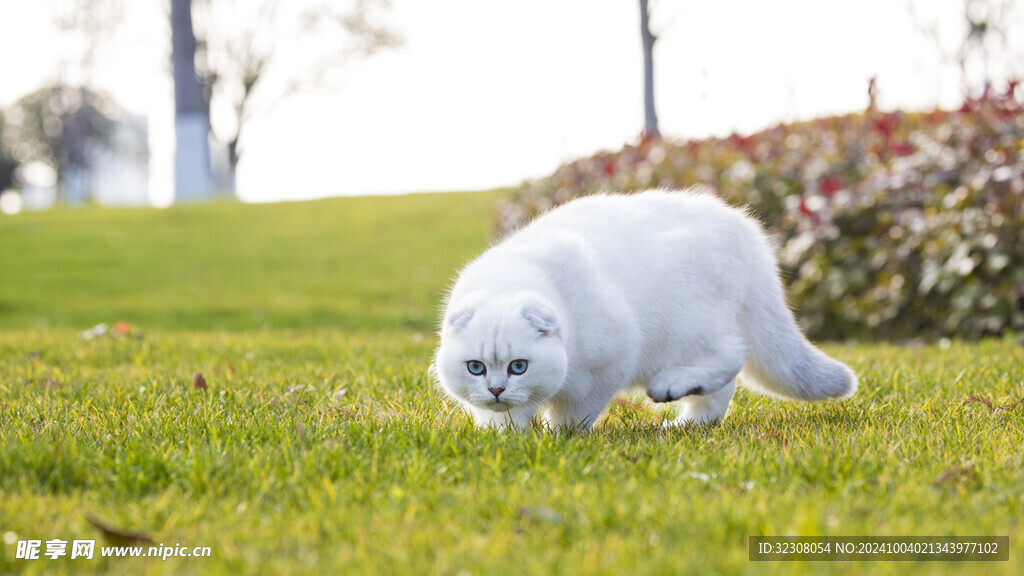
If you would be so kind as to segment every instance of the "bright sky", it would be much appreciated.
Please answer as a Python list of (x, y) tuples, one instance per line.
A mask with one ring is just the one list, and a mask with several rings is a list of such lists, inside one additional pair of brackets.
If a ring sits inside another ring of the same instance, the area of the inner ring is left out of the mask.
[[(347, 194), (476, 189), (510, 185), (552, 172), (562, 161), (634, 141), (642, 126), (642, 71), (636, 0), (519, 0), (515, 2), (393, 0), (392, 22), (405, 36), (405, 47), (375, 56), (349, 69), (345, 87), (336, 93), (288, 99), (251, 125), (238, 175), (239, 196), (246, 201), (270, 201)], [(877, 75), (882, 107), (918, 108), (959, 103), (959, 78), (938, 65), (935, 49), (915, 29), (903, 2), (892, 0), (654, 0), (656, 96), (662, 134), (672, 137), (696, 137), (754, 131), (778, 122), (864, 109), (869, 78)], [(95, 80), (132, 112), (148, 115), (151, 135), (151, 195), (157, 204), (165, 204), (172, 190), (173, 123), (166, 0), (134, 0), (126, 4), (125, 23), (105, 51)], [(2, 107), (55, 77), (59, 50), (72, 50), (53, 33), (52, 2), (0, 1), (0, 54), (4, 54), (0, 93)], [(961, 0), (921, 2), (949, 38), (962, 34)]]

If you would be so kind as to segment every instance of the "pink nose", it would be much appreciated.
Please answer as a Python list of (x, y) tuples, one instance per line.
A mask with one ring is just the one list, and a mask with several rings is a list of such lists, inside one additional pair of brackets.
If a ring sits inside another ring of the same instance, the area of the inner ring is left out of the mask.
[(488, 387), (488, 391), (492, 393), (496, 399), (497, 398), (498, 398), (505, 389), (505, 388), (502, 387), (498, 388), (492, 387)]

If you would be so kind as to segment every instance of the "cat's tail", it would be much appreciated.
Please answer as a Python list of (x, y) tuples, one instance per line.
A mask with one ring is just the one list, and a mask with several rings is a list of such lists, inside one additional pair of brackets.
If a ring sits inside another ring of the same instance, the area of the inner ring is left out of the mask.
[(857, 378), (850, 368), (826, 355), (807, 340), (799, 329), (790, 310), (785, 302), (783, 288), (772, 258), (770, 280), (765, 283), (764, 276), (758, 275), (760, 281), (746, 305), (741, 322), (748, 346), (746, 362), (739, 376), (744, 385), (771, 395), (794, 399), (815, 400), (851, 397), (858, 388)]

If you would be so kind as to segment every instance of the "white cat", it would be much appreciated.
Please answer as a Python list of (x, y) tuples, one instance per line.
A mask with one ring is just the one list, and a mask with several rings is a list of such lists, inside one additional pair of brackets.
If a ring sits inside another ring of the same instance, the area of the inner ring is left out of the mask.
[(681, 401), (679, 424), (718, 422), (727, 411), (739, 375), (744, 386), (779, 397), (810, 400), (851, 396), (858, 387), (854, 373), (810, 344), (800, 332), (787, 305), (769, 241), (755, 221), (706, 192), (650, 191), (633, 195), (598, 195), (575, 200), (551, 211), (493, 247), (463, 269), (448, 297), (433, 371), (443, 389), (466, 408), (479, 426), (525, 427), (541, 407), (547, 406), (546, 420), (550, 425), (589, 428), (616, 393), (633, 385), (646, 386), (648, 396), (657, 402)]

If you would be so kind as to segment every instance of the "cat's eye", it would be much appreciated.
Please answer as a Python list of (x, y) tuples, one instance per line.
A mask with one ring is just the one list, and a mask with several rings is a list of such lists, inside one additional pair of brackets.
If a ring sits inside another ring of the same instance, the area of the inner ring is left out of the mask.
[(482, 375), (486, 373), (486, 367), (481, 361), (472, 360), (467, 362), (467, 369), (471, 375), (478, 376)]
[(512, 361), (509, 365), (508, 370), (509, 374), (514, 375), (519, 375), (523, 374), (527, 369), (529, 363), (525, 360), (520, 359)]

